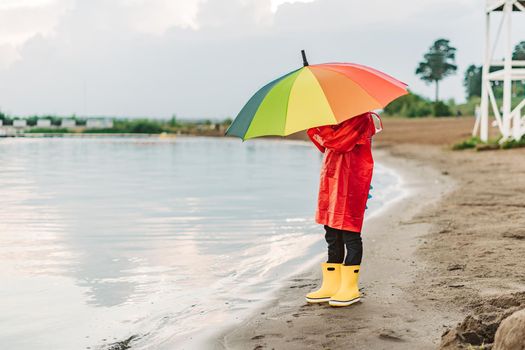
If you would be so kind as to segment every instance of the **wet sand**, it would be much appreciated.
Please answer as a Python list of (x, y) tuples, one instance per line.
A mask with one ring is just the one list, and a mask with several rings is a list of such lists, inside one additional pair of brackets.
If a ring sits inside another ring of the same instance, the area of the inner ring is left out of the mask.
[[(464, 334), (468, 333), (471, 344), (488, 344), (501, 318), (512, 310), (525, 307), (525, 191), (525, 149), (481, 152), (471, 151), (450, 151), (450, 145), (469, 136), (473, 121), (469, 119), (385, 120), (385, 131), (375, 139), (375, 160), (395, 168), (402, 175), (408, 192), (405, 197), (368, 221), (363, 230), (365, 254), (362, 266), (361, 286), (364, 297), (362, 302), (347, 308), (335, 309), (325, 305), (306, 305), (303, 294), (315, 288), (320, 276), (318, 267), (297, 276), (289, 281), (266, 306), (240, 325), (225, 332), (214, 344), (215, 348), (243, 349), (435, 349), (441, 344), (446, 349), (467, 348)], [(466, 316), (468, 321), (455, 328)]]

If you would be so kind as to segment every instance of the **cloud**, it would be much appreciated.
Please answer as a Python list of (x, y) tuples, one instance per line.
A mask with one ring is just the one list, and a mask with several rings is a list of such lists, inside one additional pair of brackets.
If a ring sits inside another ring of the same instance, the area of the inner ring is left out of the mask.
[(316, 0), (272, 0), (271, 3), (271, 10), (274, 12), (276, 12), (279, 7), (280, 6), (284, 4), (290, 4), (298, 2), (311, 2)]
[(126, 20), (133, 23), (134, 29), (141, 32), (161, 35), (168, 29), (174, 26), (185, 28), (192, 28), (196, 29), (197, 25), (195, 19), (201, 0), (120, 0), (119, 5), (126, 10)]
[(51, 29), (39, 30), (11, 53), (13, 63), (0, 71), (0, 109), (19, 114), (45, 113), (168, 117), (175, 112), (182, 118), (206, 117), (211, 118), (235, 115), (256, 89), (278, 76), (298, 67), (301, 63), (300, 50), (306, 48), (310, 62), (347, 61), (363, 63), (383, 70), (410, 84), (413, 90), (432, 96), (433, 88), (424, 84), (414, 74), (414, 68), (434, 39), (447, 37), (458, 49), (459, 74), (441, 83), (443, 97), (461, 99), (463, 95), (461, 80), (462, 71), (469, 63), (481, 63), (483, 27), (482, 8), (477, 0), (407, 0), (400, 2), (373, 0), (323, 0), (276, 3), (269, 0), (196, 0), (180, 1), (158, 0), (78, 0), (68, 6), (61, 2), (64, 11)]
[(21, 58), (17, 49), (33, 36), (38, 35), (47, 36), (52, 34), (54, 27), (58, 24), (61, 17), (67, 10), (72, 2), (69, 0), (4, 0), (0, 2), (0, 69), (7, 67), (12, 63)]

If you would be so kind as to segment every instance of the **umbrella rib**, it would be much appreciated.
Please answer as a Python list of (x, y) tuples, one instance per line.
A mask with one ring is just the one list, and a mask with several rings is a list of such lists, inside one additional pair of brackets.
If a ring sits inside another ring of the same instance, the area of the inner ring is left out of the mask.
[[(384, 107), (382, 103), (375, 98), (370, 92), (368, 92), (370, 91), (357, 81), (352, 79), (343, 73), (328, 66), (320, 67), (318, 66), (319, 68), (324, 69), (330, 70), (330, 71), (341, 75), (350, 80), (360, 87), (370, 98), (378, 103), (381, 107), (382, 108)], [(371, 72), (367, 71), (368, 73), (372, 74)]]
[[(290, 98), (291, 92), (294, 86), (295, 82), (300, 74), (302, 74), (302, 72), (301, 72), (295, 76), (293, 81), (288, 92), (288, 97), (286, 100), (286, 108), (285, 110), (286, 112), (284, 120), (282, 133), (284, 136), (288, 136), (286, 134), (286, 128), (288, 117), (288, 111)], [(301, 68), (301, 70), (304, 70), (306, 68)]]
[[(290, 78), (293, 74), (302, 69), (302, 68), (293, 71), (285, 75), (278, 79), (273, 82), (274, 83), (262, 99), (253, 115), (252, 120), (245, 133), (242, 140), (246, 140), (257, 136), (258, 135), (246, 137), (249, 131), (253, 124), (253, 121), (256, 117), (264, 101), (272, 91), (274, 89), (280, 84), (284, 81)], [(274, 134), (277, 136), (283, 136), (286, 125), (286, 121), (287, 113), (284, 119), (283, 131), (279, 134)], [(288, 97), (295, 81), (300, 73), (294, 76), (290, 89), (288, 93)], [(285, 111), (288, 112), (288, 107), (289, 97), (286, 100), (286, 107)]]
[[(308, 73), (312, 75), (314, 81), (317, 85), (318, 88), (322, 93), (324, 100), (324, 101), (330, 110), (331, 112), (331, 116), (333, 120), (333, 124), (338, 124), (337, 119), (323, 88), (322, 87), (313, 71), (309, 68), (312, 66), (308, 66), (303, 68), (303, 69), (307, 69)], [(285, 126), (284, 135), (286, 136), (299, 131), (303, 129), (295, 130), (295, 129), (291, 131), (287, 129), (287, 125), (285, 122)], [(294, 87), (294, 86), (290, 89), (290, 95)], [(288, 115), (288, 106), (287, 104), (287, 117)], [(290, 97), (287, 102), (288, 104), (290, 100)], [(303, 74), (304, 70), (300, 73)], [(295, 78), (298, 79), (299, 75)], [(325, 125), (327, 124), (322, 124)], [(314, 127), (316, 126), (311, 126)]]
[[(275, 85), (279, 83), (279, 82), (295, 72), (293, 71), (278, 78), (267, 84), (258, 90), (256, 92), (244, 106), (239, 113), (230, 126), (226, 131), (226, 135), (230, 135), (240, 137), (244, 142), (247, 138), (245, 136), (248, 131), (255, 116), (260, 107), (261, 103)], [(247, 124), (246, 128), (242, 132), (243, 126), (239, 124), (246, 123), (242, 121), (239, 118), (243, 112), (256, 97), (260, 93), (265, 94), (259, 97), (259, 101), (254, 111), (251, 115), (250, 120)]]
[(313, 71), (311, 70), (310, 70), (312, 74), (316, 79), (316, 81), (319, 86), (319, 87), (323, 92), (323, 96), (331, 111), (332, 111), (332, 115), (335, 124), (338, 124), (337, 118), (334, 110), (330, 102), (327, 97), (327, 95), (325, 91), (317, 78), (317, 77)]
[(333, 63), (324, 63), (317, 66), (322, 66), (329, 67), (331, 66), (350, 67), (361, 70), (381, 77), (386, 80), (395, 85), (401, 84), (405, 87), (408, 87), (408, 84), (407, 84), (388, 74), (371, 67), (365, 65), (353, 63), (340, 63), (337, 62)]

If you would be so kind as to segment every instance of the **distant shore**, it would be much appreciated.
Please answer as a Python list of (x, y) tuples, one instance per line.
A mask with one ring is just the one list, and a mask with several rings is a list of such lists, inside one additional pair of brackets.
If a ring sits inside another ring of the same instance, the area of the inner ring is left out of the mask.
[(520, 174), (525, 173), (525, 149), (484, 152), (451, 150), (451, 145), (469, 137), (473, 119), (388, 120), (384, 118), (385, 131), (375, 139), (376, 160), (391, 165), (402, 173), (411, 194), (400, 202), (366, 223), (364, 228), (365, 254), (362, 270), (363, 302), (353, 307), (335, 310), (325, 305), (306, 305), (303, 295), (319, 282), (318, 267), (290, 280), (264, 309), (258, 310), (251, 318), (219, 337), (213, 345), (219, 349), (316, 349), (320, 348), (343, 349), (454, 349), (491, 344), (499, 322), (513, 311), (525, 307), (525, 281), (522, 274), (525, 269), (525, 239), (523, 211), (525, 180)]
[(88, 134), (126, 136), (131, 135), (184, 135), (207, 136), (223, 136), (232, 120), (228, 119), (219, 121), (205, 120), (179, 120), (174, 116), (169, 119), (134, 118), (89, 118), (50, 116), (35, 116), (23, 118), (8, 116), (0, 112), (0, 137), (41, 137), (59, 137), (66, 135)]
[(0, 134), (0, 138), (15, 137), (38, 138), (62, 137), (77, 138), (109, 137), (155, 137), (153, 138), (163, 137), (167, 138), (181, 136), (197, 136), (220, 137), (226, 136), (222, 133), (213, 130), (209, 132), (181, 133), (167, 133), (163, 132), (159, 133), (120, 133), (116, 132), (106, 133), (102, 132), (94, 133), (72, 132), (39, 132), (8, 134)]

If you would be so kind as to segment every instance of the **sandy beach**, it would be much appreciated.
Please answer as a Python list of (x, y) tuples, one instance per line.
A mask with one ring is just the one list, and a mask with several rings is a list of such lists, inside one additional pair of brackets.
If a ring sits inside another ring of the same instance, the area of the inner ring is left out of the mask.
[(243, 323), (225, 332), (214, 344), (217, 349), (460, 349), (483, 345), (489, 349), (500, 321), (514, 311), (525, 307), (525, 229), (525, 194), (522, 190), (525, 186), (525, 149), (498, 151), (452, 151), (450, 145), (469, 136), (473, 122), (471, 118), (410, 120), (386, 119), (384, 132), (375, 139), (375, 160), (395, 169), (401, 174), (406, 195), (367, 221), (363, 230), (365, 252), (360, 285), (364, 296), (362, 302), (349, 308), (334, 309), (326, 305), (307, 305), (303, 296), (317, 285), (320, 275), (318, 266), (289, 280), (268, 304)]

